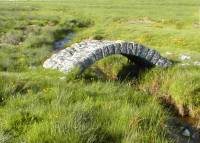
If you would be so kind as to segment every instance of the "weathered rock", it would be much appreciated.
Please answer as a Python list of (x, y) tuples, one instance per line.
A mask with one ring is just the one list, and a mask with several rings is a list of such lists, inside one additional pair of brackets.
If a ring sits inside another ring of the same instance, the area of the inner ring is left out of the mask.
[(190, 131), (188, 131), (190, 130), (186, 128), (182, 131), (182, 135), (188, 137), (192, 136), (191, 135)]
[(185, 61), (186, 60), (190, 60), (192, 58), (190, 56), (186, 55), (181, 55), (180, 58), (180, 60)]
[(56, 69), (63, 72), (67, 72), (74, 68), (75, 67), (80, 67), (82, 71), (83, 70), (97, 61), (106, 57), (110, 55), (117, 54), (121, 54), (126, 56), (132, 60), (137, 64), (136, 59), (142, 61), (137, 63), (142, 63), (142, 62), (146, 64), (153, 65), (161, 67), (167, 67), (173, 64), (172, 63), (172, 62), (165, 58), (161, 56), (158, 52), (153, 49), (146, 48), (145, 46), (131, 42), (117, 41), (110, 41), (88, 40), (82, 41), (84, 42), (73, 44), (71, 47), (64, 49), (53, 55), (48, 59), (44, 62), (43, 67), (46, 68)]

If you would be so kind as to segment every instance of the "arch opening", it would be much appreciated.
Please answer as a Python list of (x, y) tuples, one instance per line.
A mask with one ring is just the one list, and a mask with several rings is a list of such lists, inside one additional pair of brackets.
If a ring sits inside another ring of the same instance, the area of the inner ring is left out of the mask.
[(141, 74), (142, 74), (153, 67), (147, 64), (143, 63), (143, 65), (136, 63), (132, 60), (128, 59), (130, 58), (126, 56), (128, 55), (117, 54), (113, 54), (103, 58), (97, 61), (86, 68), (81, 72), (81, 78), (85, 78), (84, 79), (89, 81), (100, 80), (104, 81), (107, 80), (127, 81), (133, 80), (137, 80)]

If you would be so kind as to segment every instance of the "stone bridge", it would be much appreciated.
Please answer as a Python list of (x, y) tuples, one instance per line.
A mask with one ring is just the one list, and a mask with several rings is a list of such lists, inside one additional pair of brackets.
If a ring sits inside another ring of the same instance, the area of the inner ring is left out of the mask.
[(153, 66), (164, 67), (164, 68), (169, 66), (172, 65), (172, 62), (165, 58), (160, 55), (156, 50), (148, 48), (142, 45), (133, 42), (115, 41), (110, 41), (88, 40), (82, 41), (84, 42), (73, 44), (72, 46), (62, 50), (52, 56), (44, 62), (43, 67), (46, 68), (56, 69), (63, 72), (67, 72), (74, 68), (75, 67), (79, 67), (81, 71), (82, 71), (97, 61), (102, 59), (108, 56), (116, 54), (120, 54), (125, 56), (131, 61), (140, 66)]

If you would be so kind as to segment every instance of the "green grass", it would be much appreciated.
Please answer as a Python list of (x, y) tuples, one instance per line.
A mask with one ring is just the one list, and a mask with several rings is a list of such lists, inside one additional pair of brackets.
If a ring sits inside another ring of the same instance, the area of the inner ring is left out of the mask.
[[(177, 67), (170, 69), (166, 71), (161, 71), (160, 69), (151, 71), (145, 75), (142, 79), (141, 83), (139, 86), (139, 88), (145, 91), (157, 96), (159, 98), (165, 98), (170, 100), (171, 104), (177, 105), (176, 106), (182, 116), (189, 116), (200, 119), (200, 93), (199, 86), (200, 80), (199, 75), (200, 69), (196, 67), (192, 67), (187, 68), (183, 67)], [(199, 121), (198, 124), (200, 123)]]
[[(83, 80), (76, 80), (68, 81), (60, 79), (56, 76), (66, 76), (59, 73), (38, 70), (40, 71), (20, 74), (12, 74), (2, 73), (1, 78), (2, 84), (1, 92), (4, 96), (0, 112), (1, 120), (0, 129), (2, 140), (9, 142), (128, 142), (132, 141), (143, 142), (148, 142), (152, 140), (156, 142), (168, 142), (166, 135), (168, 129), (164, 126), (168, 118), (168, 114), (159, 104), (156, 100), (145, 93), (142, 93), (123, 83), (96, 81), (89, 83)], [(38, 72), (42, 73), (39, 75), (36, 73)], [(162, 130), (159, 129), (162, 125)]]
[[(6, 2), (0, 1), (0, 142), (10, 143), (33, 142), (31, 143), (54, 142), (89, 143), (97, 142), (150, 143), (162, 143), (175, 142), (170, 135), (169, 121), (175, 116), (172, 112), (165, 108), (162, 102), (166, 100), (177, 108), (179, 114), (183, 116), (190, 115), (188, 116), (196, 119), (195, 128), (200, 127), (200, 68), (193, 66), (184, 67), (176, 66), (165, 70), (156, 68), (145, 71), (141, 71), (134, 73), (134, 66), (128, 63), (126, 58), (122, 56), (111, 56), (98, 62), (88, 69), (81, 75), (77, 76), (75, 71), (67, 75), (56, 71), (42, 69), (42, 64), (53, 52), (53, 42), (63, 38), (70, 32), (74, 32), (75, 36), (71, 42), (66, 47), (74, 43), (88, 38), (97, 39), (103, 39), (135, 41), (156, 49), (163, 54), (168, 51), (176, 53), (168, 58), (178, 61), (179, 54), (190, 54), (196, 60), (200, 60), (200, 43), (199, 39), (200, 35), (199, 29), (194, 26), (199, 24), (199, 10), (200, 4), (199, 0), (170, 0), (166, 1), (156, 0), (128, 0), (124, 1), (120, 0), (66, 0), (64, 1), (35, 2), (37, 1), (20, 2)], [(130, 75), (138, 75), (134, 78)], [(127, 80), (121, 80), (121, 76)]]

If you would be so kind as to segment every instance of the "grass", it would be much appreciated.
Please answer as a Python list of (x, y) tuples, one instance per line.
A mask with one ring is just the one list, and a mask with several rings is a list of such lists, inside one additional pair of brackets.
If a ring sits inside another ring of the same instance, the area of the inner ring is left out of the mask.
[[(199, 78), (199, 68), (195, 67), (191, 67), (187, 68), (183, 67), (177, 67), (166, 71), (154, 70), (146, 74), (144, 78), (142, 80), (139, 88), (140, 88), (146, 92), (152, 93), (152, 94), (157, 96), (159, 98), (163, 98), (169, 99), (172, 104), (176, 105), (176, 107), (179, 111), (179, 113), (183, 116), (188, 116), (200, 118), (199, 116), (200, 110), (200, 105), (199, 98), (200, 100), (199, 83), (200, 79)], [(197, 126), (199, 126), (199, 120)]]
[(123, 1), (117, 0), (86, 0), (82, 1), (78, 0), (55, 1), (42, 2), (30, 1), (25, 2), (15, 1), (17, 2), (0, 1), (0, 142), (30, 142), (34, 143), (47, 142), (78, 142), (89, 143), (97, 142), (150, 143), (161, 143), (176, 142), (176, 138), (172, 138), (169, 122), (175, 116), (163, 103), (175, 106), (178, 115), (195, 118), (195, 122), (194, 127), (200, 128), (200, 80), (199, 76), (200, 70), (199, 66), (191, 66), (181, 67), (176, 65), (173, 67), (165, 70), (156, 68), (143, 71), (142, 70), (136, 71), (134, 65), (129, 64), (125, 57), (117, 55), (106, 58), (98, 62), (88, 69), (81, 75), (77, 76), (75, 71), (67, 75), (56, 71), (42, 69), (42, 64), (49, 56), (55, 52), (52, 46), (54, 42), (67, 36), (71, 32), (76, 33), (73, 39), (66, 47), (73, 43), (89, 38), (96, 39), (102, 39), (135, 41), (156, 49), (163, 54), (166, 52), (173, 52), (176, 54), (168, 57), (179, 62), (178, 58), (179, 54), (190, 54), (196, 60), (200, 60), (199, 38), (200, 34), (199, 29), (193, 26), (199, 22), (199, 10), (200, 2), (197, 0), (180, 0), (174, 1), (146, 0), (142, 1), (130, 0)]
[[(42, 75), (37, 75), (38, 71), (19, 74), (12, 73), (12, 76), (5, 73), (1, 76), (1, 81), (5, 80), (9, 81), (0, 86), (4, 86), (8, 88), (1, 88), (2, 95), (5, 95), (5, 100), (3, 100), (0, 112), (1, 118), (1, 125), (2, 140), (10, 142), (129, 142), (130, 140), (140, 142), (147, 142), (151, 139), (157, 142), (168, 142), (167, 138), (165, 139), (167, 128), (164, 127), (164, 123), (167, 119), (168, 115), (155, 100), (146, 94), (133, 89), (132, 87), (122, 83), (105, 82), (99, 81), (87, 83), (83, 80), (66, 81), (61, 79), (57, 79), (56, 75), (62, 76), (58, 73), (50, 73), (47, 71), (40, 71)], [(160, 126), (163, 126), (163, 130), (160, 130)], [(39, 78), (41, 82), (37, 82)], [(151, 112), (153, 109), (155, 113)]]

